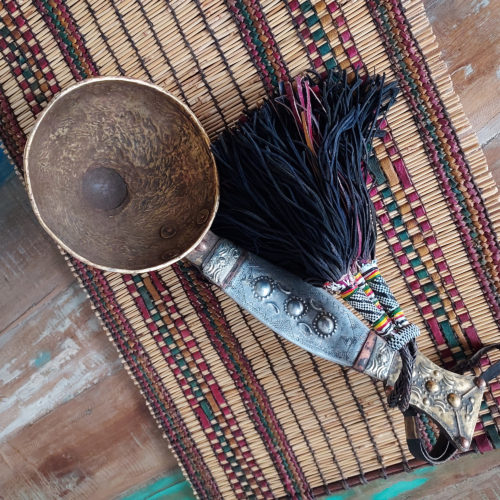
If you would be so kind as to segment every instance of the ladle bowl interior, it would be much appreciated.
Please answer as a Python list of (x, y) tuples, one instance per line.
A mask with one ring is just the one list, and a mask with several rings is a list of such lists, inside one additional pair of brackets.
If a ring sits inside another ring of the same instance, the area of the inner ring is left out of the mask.
[(207, 135), (192, 112), (174, 97), (157, 86), (121, 77), (105, 77), (88, 80), (69, 88), (52, 101), (36, 124), (25, 151), (25, 168), (29, 195), (36, 214), (44, 228), (66, 250), (84, 262), (103, 269), (134, 273), (161, 268), (183, 257), (199, 243), (213, 221), (218, 204), (218, 184), (216, 168)]

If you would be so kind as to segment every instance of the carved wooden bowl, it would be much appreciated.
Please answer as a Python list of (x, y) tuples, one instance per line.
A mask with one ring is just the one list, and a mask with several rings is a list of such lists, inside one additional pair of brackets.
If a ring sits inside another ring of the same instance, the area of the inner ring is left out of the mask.
[(210, 150), (209, 139), (193, 113), (174, 97), (159, 87), (140, 81), (118, 77), (102, 77), (83, 81), (61, 93), (47, 108), (31, 133), (25, 152), (24, 161), (29, 195), (35, 212), (42, 225), (63, 248), (88, 264), (107, 270), (137, 273), (161, 268), (183, 257), (199, 243), (215, 217), (218, 201), (218, 181), (215, 163)]

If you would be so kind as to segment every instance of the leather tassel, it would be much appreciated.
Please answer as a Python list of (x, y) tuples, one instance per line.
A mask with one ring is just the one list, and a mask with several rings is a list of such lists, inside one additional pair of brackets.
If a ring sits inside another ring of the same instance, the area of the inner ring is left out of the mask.
[(315, 75), (297, 78), (293, 89), (291, 83), (283, 86), (281, 95), (267, 101), (260, 109), (249, 114), (238, 129), (224, 132), (212, 147), (219, 170), (221, 187), (220, 206), (214, 225), (214, 231), (318, 286), (355, 276), (357, 263), (373, 260), (376, 237), (376, 221), (366, 185), (369, 174), (367, 167), (372, 151), (372, 139), (379, 133), (378, 121), (395, 100), (397, 90), (394, 84), (386, 85), (382, 76), (362, 78), (356, 75), (354, 81), (349, 82), (346, 72), (332, 71), (322, 81)]

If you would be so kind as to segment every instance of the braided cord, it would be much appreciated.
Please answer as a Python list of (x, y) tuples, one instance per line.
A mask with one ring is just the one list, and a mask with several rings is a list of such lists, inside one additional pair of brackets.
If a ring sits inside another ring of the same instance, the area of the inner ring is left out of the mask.
[(390, 348), (399, 352), (402, 363), (402, 368), (393, 390), (390, 394), (388, 400), (389, 406), (394, 407), (398, 406), (403, 413), (407, 410), (410, 402), (413, 370), (416, 355), (418, 350), (415, 339), (420, 333), (418, 327), (408, 321), (403, 311), (388, 285), (378, 269), (376, 260), (361, 266), (361, 273), (366, 283), (365, 289), (369, 288), (368, 296), (374, 295), (391, 320), (395, 327), (395, 333), (391, 338), (387, 339), (387, 343)]
[[(414, 339), (420, 332), (416, 326), (408, 322), (397, 301), (385, 281), (379, 273), (376, 264), (370, 263), (370, 269), (363, 265), (362, 272), (353, 277), (345, 278), (336, 283), (325, 283), (324, 288), (333, 293), (339, 292), (341, 298), (351, 305), (372, 327), (387, 343), (389, 348), (399, 352), (402, 362), (402, 368), (393, 390), (389, 396), (388, 402), (391, 407), (399, 407), (402, 412), (408, 410), (411, 394), (412, 376), (417, 347)], [(376, 287), (371, 288), (374, 282)], [(371, 280), (365, 279), (367, 275)]]
[(378, 269), (376, 260), (361, 266), (361, 273), (375, 296), (394, 324), (395, 328), (395, 334), (392, 338), (387, 340), (389, 347), (394, 350), (398, 351), (421, 334), (418, 327), (408, 321), (404, 313), (397, 300), (391, 291), (387, 283), (380, 273)]
[(365, 293), (363, 289), (354, 285), (342, 289), (340, 293), (341, 298), (347, 302), (366, 319), (369, 323), (377, 332), (381, 336), (387, 335), (393, 328), (390, 320), (385, 312), (377, 307)]
[(369, 285), (384, 309), (392, 319), (396, 321), (402, 317), (405, 319), (398, 302), (376, 266), (376, 263), (372, 262), (367, 266), (362, 266), (362, 276)]
[(356, 284), (361, 287), (362, 287), (364, 292), (367, 297), (369, 297), (376, 307), (382, 310), (384, 310), (384, 309), (374, 292), (361, 273), (360, 272), (355, 276)]
[(359, 272), (356, 276), (345, 279), (335, 283), (327, 283), (323, 286), (330, 292), (339, 292), (341, 298), (351, 305), (371, 326), (380, 336), (387, 339), (394, 335), (394, 327), (391, 321), (373, 294), (369, 295), (369, 290), (365, 290), (365, 283), (362, 276)]
[(340, 297), (345, 301), (365, 319), (377, 333), (380, 336), (389, 342), (396, 336), (395, 328), (382, 306), (369, 286), (365, 281), (361, 273), (345, 278), (336, 283), (325, 283), (323, 287), (332, 293), (339, 293)]

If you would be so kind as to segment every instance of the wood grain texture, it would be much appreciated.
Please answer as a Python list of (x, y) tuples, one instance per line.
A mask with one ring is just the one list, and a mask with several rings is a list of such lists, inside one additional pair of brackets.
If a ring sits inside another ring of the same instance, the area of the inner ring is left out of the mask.
[[(118, 357), (92, 313), (82, 290), (77, 287), (62, 257), (36, 222), (20, 181), (12, 175), (0, 188), (0, 431), (0, 497), (7, 499), (36, 498), (114, 498), (177, 469), (174, 459), (145, 407), (142, 397), (119, 362)], [(426, 0), (425, 5), (458, 94), (484, 149), (496, 181), (500, 183), (500, 80), (499, 55), (500, 0)], [(499, 495), (499, 482), (490, 482), (492, 473), (499, 473), (500, 452), (496, 451), (479, 458), (470, 455), (430, 476), (424, 489), (400, 494), (397, 498), (416, 498), (426, 494), (445, 499), (452, 490), (454, 498), (465, 498), (466, 487), (459, 491), (452, 486), (469, 477), (469, 498), (486, 480), (491, 486), (485, 495)], [(352, 489), (348, 498), (369, 498), (375, 491)], [(399, 475), (390, 481), (403, 483), (412, 479), (407, 475)]]
[(465, 112), (483, 147), (490, 167), (498, 184), (500, 180), (499, 152), (500, 142), (500, 0), (424, 0), (425, 8), (449, 71), (456, 91), (460, 98)]
[(0, 331), (15, 327), (17, 321), (32, 308), (36, 308), (48, 295), (60, 293), (74, 282), (72, 274), (55, 248), (51, 239), (42, 231), (34, 216), (23, 186), (15, 176), (11, 175), (1, 188), (0, 205)]
[[(54, 410), (2, 443), (0, 457), (0, 474), (1, 494), (6, 499), (29, 498), (46, 499), (63, 498), (80, 499), (84, 498), (101, 499), (111, 498), (172, 469), (176, 464), (159, 432), (155, 427), (136, 389), (122, 369), (114, 370), (114, 374), (104, 377), (91, 369), (100, 380), (88, 390), (74, 396), (68, 391), (68, 401), (58, 404)], [(105, 337), (97, 334), (96, 339)]]
[(0, 498), (10, 499), (25, 498), (51, 499), (56, 498), (109, 498), (177, 468), (175, 460), (146, 408), (142, 397), (123, 368), (114, 347), (108, 340), (92, 310), (84, 292), (71, 274), (62, 256), (37, 223), (20, 180), (12, 174), (0, 188), (0, 273)]
[(488, 160), (489, 167), (496, 182), (497, 186), (500, 186), (500, 134), (493, 139), (489, 143), (483, 147), (484, 152)]
[(78, 284), (74, 283), (59, 294), (50, 294), (36, 309), (32, 310), (1, 336), (0, 343), (2, 354), (7, 361), (0, 370), (0, 379), (6, 394), (0, 403), (0, 440), (33, 423), (58, 406), (71, 399), (121, 368), (114, 348), (100, 332), (100, 326), (96, 323), (93, 311), (87, 306), (85, 296), (80, 293)]

